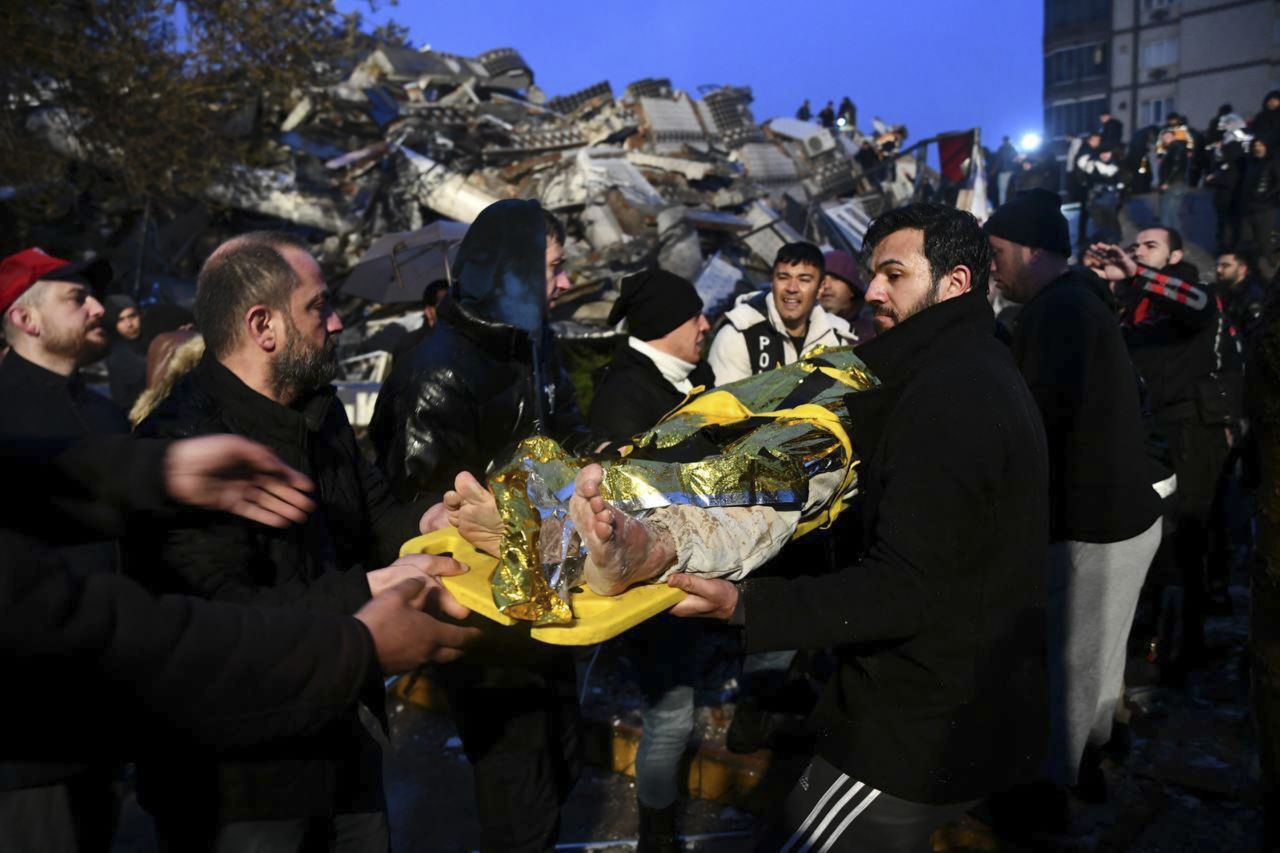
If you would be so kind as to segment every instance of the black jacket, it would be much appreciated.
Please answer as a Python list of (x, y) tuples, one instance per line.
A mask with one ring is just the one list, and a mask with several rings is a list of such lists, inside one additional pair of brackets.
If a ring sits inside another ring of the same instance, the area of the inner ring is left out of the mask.
[(1186, 185), (1188, 176), (1189, 161), (1186, 143), (1178, 139), (1172, 143), (1158, 157), (1158, 175), (1160, 183), (1167, 186)]
[[(224, 432), (244, 435), (269, 447), (287, 463), (315, 480), (319, 507), (305, 523), (279, 531), (236, 518), (182, 518), (130, 534), (126, 568), (154, 592), (190, 594), (222, 601), (299, 607), (350, 615), (371, 596), (364, 572), (392, 563), (402, 543), (417, 533), (417, 521), (424, 507), (397, 505), (380, 473), (361, 454), (343, 408), (329, 385), (291, 406), (281, 406), (250, 388), (209, 354), (137, 430), (144, 436), (177, 437)], [(193, 807), (210, 810), (221, 820), (283, 819), (379, 809), (382, 805), (380, 751), (353, 711), (309, 740), (280, 748), (254, 751), (216, 762), (208, 755), (159, 756), (140, 764), (140, 792), (147, 807), (168, 815)], [(369, 703), (380, 711), (380, 694)]]
[[(631, 437), (654, 426), (664, 416), (683, 402), (686, 396), (665, 379), (652, 360), (632, 347), (624, 340), (617, 349), (611, 362), (599, 370), (594, 378), (595, 388), (588, 420), (592, 434), (617, 446), (627, 443)], [(711, 369), (705, 361), (700, 361), (688, 378), (694, 386), (710, 387), (715, 383)]]
[(1242, 352), (1220, 305), (1217, 285), (1199, 282), (1196, 267), (1184, 261), (1157, 271), (1140, 265), (1137, 276), (1117, 288), (1122, 307), (1121, 327), (1134, 364), (1145, 381), (1150, 394), (1152, 412), (1160, 425), (1200, 418), (1206, 424), (1228, 424), (1240, 414)]
[[(192, 749), (235, 748), (314, 733), (350, 711), (362, 691), (380, 686), (381, 677), (371, 636), (361, 623), (349, 617), (290, 609), (233, 607), (185, 597), (155, 597), (127, 578), (111, 575), (74, 576), (49, 544), (121, 536), (130, 514), (150, 524), (172, 516), (175, 510), (163, 496), (162, 461), (168, 443), (119, 436), (84, 440), (68, 448), (58, 443), (0, 442), (0, 480), (24, 486), (0, 490), (0, 677), (33, 701), (0, 702), (0, 760), (130, 759), (145, 746), (170, 748), (189, 756)], [(94, 702), (89, 714), (81, 702), (47, 700), (66, 695), (68, 685)]]
[(130, 427), (123, 411), (104, 396), (87, 388), (79, 374), (66, 377), (48, 370), (11, 351), (0, 362), (0, 399), (5, 402), (0, 408), (0, 437), (36, 437), (48, 439), (70, 439), (91, 436), (127, 433)]
[(1101, 136), (1101, 143), (1104, 148), (1110, 148), (1115, 149), (1122, 145), (1123, 129), (1123, 122), (1114, 117), (1101, 124), (1098, 132)]
[(1166, 476), (1147, 457), (1136, 375), (1116, 320), (1099, 292), (1102, 282), (1086, 269), (1074, 268), (1043, 288), (1020, 312), (1014, 326), (1012, 351), (1043, 417), (1049, 450), (1051, 541), (1117, 542), (1137, 536), (1151, 526), (1161, 514), (1160, 498), (1151, 486)]
[[(0, 363), (0, 398), (4, 403), (0, 408), (0, 439), (20, 439), (67, 440), (128, 433), (130, 425), (121, 409), (100, 394), (87, 388), (78, 373), (68, 377), (50, 371), (23, 358), (15, 352), (10, 352)], [(106, 541), (62, 546), (60, 552), (70, 570), (79, 575), (116, 571), (118, 564), (115, 545)]]
[(547, 434), (573, 452), (586, 449), (589, 443), (571, 383), (557, 356), (550, 327), (546, 324), (545, 219), (538, 203), (511, 200), (492, 204), (468, 231), (455, 260), (454, 291), (439, 307), (437, 327), (413, 351), (395, 359), (393, 370), (380, 391), (369, 431), (381, 467), (402, 499), (452, 488), (455, 475), (464, 470), (482, 478), (494, 463), (504, 463), (518, 442), (535, 434)]
[(864, 462), (859, 481), (865, 495), (860, 517), (866, 551), (862, 558), (825, 577), (749, 579), (741, 585), (747, 651), (835, 646), (840, 666), (815, 711), (820, 754), (852, 777), (901, 798), (924, 803), (950, 803), (977, 798), (1034, 776), (1047, 738), (1047, 699), (1045, 679), (1044, 567), (1048, 537), (1048, 465), (1044, 433), (1035, 404), (1006, 347), (996, 340), (990, 307), (980, 294), (968, 294), (928, 308), (859, 348), (859, 354), (884, 385), (847, 397), (856, 449)]
[(113, 342), (106, 360), (108, 372), (108, 381), (112, 401), (127, 412), (131, 408), (146, 386), (146, 352), (141, 346), (140, 342), (117, 338)]
[(1236, 333), (1248, 344), (1256, 335), (1260, 329), (1268, 301), (1267, 287), (1257, 273), (1251, 270), (1244, 280), (1235, 285), (1222, 288), (1223, 307)]
[[(27, 360), (15, 352), (10, 352), (0, 363), (0, 421), (0, 439), (41, 440), (73, 439), (128, 433), (128, 423), (122, 411), (103, 396), (87, 388), (78, 373), (68, 377), (55, 373)], [(64, 542), (59, 543), (53, 558), (80, 577), (103, 573), (113, 573), (118, 569), (117, 549), (114, 543), (106, 541)], [(25, 766), (0, 764), (0, 790), (49, 784), (56, 780), (69, 778), (78, 768), (55, 765)]]
[(1268, 152), (1274, 157), (1280, 149), (1280, 109), (1268, 109), (1266, 102), (1272, 98), (1280, 97), (1280, 90), (1272, 90), (1265, 95), (1258, 112), (1250, 123), (1249, 127), (1252, 134), (1266, 142)]
[(413, 351), (395, 360), (392, 372), (381, 388), (369, 430), (378, 463), (398, 497), (406, 500), (452, 488), (455, 476), (464, 469), (482, 478), (494, 463), (502, 463), (520, 440), (542, 431), (573, 451), (586, 448), (587, 435), (569, 378), (559, 361), (548, 328), (544, 341), (546, 383), (541, 387), (543, 419), (539, 424), (534, 403), (535, 382), (528, 335), (522, 331), (480, 319), (448, 299), (439, 307), (438, 322), (432, 333)]
[(1237, 142), (1230, 142), (1222, 146), (1212, 165), (1211, 170), (1205, 175), (1204, 184), (1213, 190), (1213, 198), (1215, 210), (1221, 217), (1230, 215), (1237, 207), (1238, 190), (1242, 175), (1244, 162), (1244, 154), (1242, 146)]
[(1269, 153), (1265, 159), (1250, 155), (1243, 160), (1240, 187), (1240, 208), (1245, 215), (1273, 210), (1280, 204), (1280, 160), (1277, 160), (1275, 154)]

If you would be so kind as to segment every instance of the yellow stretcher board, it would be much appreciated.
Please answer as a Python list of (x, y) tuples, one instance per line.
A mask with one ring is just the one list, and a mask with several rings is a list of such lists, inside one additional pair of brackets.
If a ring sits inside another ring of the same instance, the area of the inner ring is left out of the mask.
[[(685, 593), (660, 582), (635, 586), (616, 596), (600, 596), (584, 585), (573, 592), (570, 603), (575, 617), (570, 624), (537, 626), (531, 628), (531, 637), (547, 644), (576, 646), (596, 644), (614, 637), (650, 618), (669, 609), (685, 597)], [(505, 626), (516, 625), (517, 620), (501, 612), (494, 603), (491, 587), (491, 577), (497, 565), (497, 558), (477, 551), (451, 526), (405, 542), (400, 551), (400, 555), (415, 554), (450, 555), (471, 569), (462, 575), (439, 578), (441, 582), (459, 602), (473, 611)]]

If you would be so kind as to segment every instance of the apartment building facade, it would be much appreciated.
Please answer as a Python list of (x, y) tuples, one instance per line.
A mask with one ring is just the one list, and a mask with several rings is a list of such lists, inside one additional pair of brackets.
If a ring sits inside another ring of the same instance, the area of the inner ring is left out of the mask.
[(1256, 113), (1266, 92), (1280, 87), (1280, 3), (1275, 0), (1045, 0), (1044, 49), (1044, 138), (1062, 151), (1071, 138), (1098, 126), (1098, 116), (1107, 108), (1124, 123), (1126, 139), (1135, 128), (1162, 123), (1170, 112), (1182, 113), (1196, 129), (1205, 129), (1221, 104), (1229, 103), (1246, 119)]

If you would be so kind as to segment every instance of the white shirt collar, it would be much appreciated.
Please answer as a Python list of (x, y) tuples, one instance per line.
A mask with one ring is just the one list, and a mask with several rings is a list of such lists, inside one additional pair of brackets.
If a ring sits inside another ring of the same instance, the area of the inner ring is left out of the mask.
[(629, 346), (651, 360), (658, 369), (665, 380), (682, 393), (687, 393), (693, 386), (688, 376), (695, 369), (696, 364), (689, 363), (672, 355), (668, 354), (633, 336), (628, 336), (628, 342)]

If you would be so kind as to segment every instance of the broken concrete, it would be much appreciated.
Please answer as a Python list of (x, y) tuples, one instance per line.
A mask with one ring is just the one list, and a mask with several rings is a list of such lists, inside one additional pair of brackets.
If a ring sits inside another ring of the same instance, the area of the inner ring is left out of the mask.
[[(750, 88), (716, 85), (685, 93), (663, 78), (634, 81), (618, 97), (608, 81), (550, 99), (535, 84), (536, 75), (516, 50), (500, 48), (472, 57), (365, 40), (343, 66), (318, 71), (314, 84), (294, 92), (287, 101), (234, 111), (238, 138), (262, 140), (252, 159), (212, 182), (195, 208), (209, 228), (175, 253), (105, 248), (141, 295), (155, 276), (190, 278), (213, 245), (234, 233), (266, 227), (290, 230), (307, 239), (337, 289), (381, 235), (419, 230), (439, 220), (470, 223), (485, 207), (502, 198), (537, 198), (567, 223), (566, 266), (575, 284), (554, 319), (577, 321), (558, 328), (566, 335), (608, 333), (603, 320), (622, 276), (655, 264), (697, 281), (713, 319), (728, 294), (765, 286), (774, 252), (786, 242), (802, 239), (856, 251), (870, 214), (910, 201), (938, 183), (916, 152), (902, 149), (906, 130), (878, 122), (868, 134), (853, 126), (835, 131), (785, 117), (757, 123)], [(142, 216), (143, 246), (192, 210), (155, 211)], [(382, 316), (377, 305), (351, 300), (343, 318), (350, 328)], [(877, 175), (864, 174), (855, 153), (866, 159), (867, 145), (876, 153)], [(62, 125), (49, 116), (39, 130), (53, 136)], [(125, 233), (129, 230), (105, 223), (97, 233)], [(61, 134), (62, 144), (74, 150), (74, 132)]]

